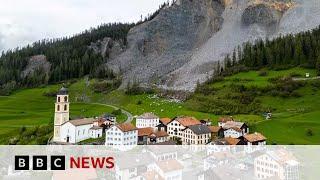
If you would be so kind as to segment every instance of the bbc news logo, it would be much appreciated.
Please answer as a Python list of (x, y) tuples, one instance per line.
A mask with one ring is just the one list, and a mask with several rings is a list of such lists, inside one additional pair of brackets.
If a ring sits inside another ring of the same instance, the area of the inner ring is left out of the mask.
[[(66, 170), (66, 157), (64, 156), (41, 156), (35, 155), (37, 156), (15, 156), (15, 170)], [(68, 161), (69, 161), (69, 168), (74, 169), (80, 169), (93, 168), (98, 169), (96, 168), (102, 169), (104, 168), (108, 169), (112, 169), (114, 166), (114, 158), (112, 157), (70, 157)], [(50, 159), (50, 168), (48, 168), (49, 161)], [(32, 168), (30, 165), (32, 164)], [(31, 162), (32, 159), (32, 163)]]

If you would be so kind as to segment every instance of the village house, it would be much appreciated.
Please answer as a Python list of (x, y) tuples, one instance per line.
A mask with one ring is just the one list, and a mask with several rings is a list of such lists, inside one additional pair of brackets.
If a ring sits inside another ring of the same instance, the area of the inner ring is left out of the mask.
[(176, 117), (168, 123), (167, 127), (167, 131), (171, 139), (172, 138), (178, 138), (182, 139), (183, 135), (182, 134), (182, 130), (183, 130), (187, 127), (193, 125), (198, 125), (202, 123), (198, 120), (192, 117)]
[(230, 121), (234, 121), (235, 120), (231, 117), (220, 117), (218, 121), (218, 125), (219, 127), (223, 127), (224, 126), (226, 122)]
[(100, 119), (107, 128), (111, 127), (111, 126), (116, 124), (117, 123), (117, 119), (116, 116), (108, 113), (104, 114), (104, 115), (100, 117)]
[(243, 136), (245, 141), (247, 142), (247, 145), (266, 145), (266, 138), (260, 133), (254, 132), (256, 133), (251, 134), (247, 134)]
[(222, 127), (216, 126), (208, 126), (209, 130), (210, 128), (211, 134), (211, 139), (212, 141), (217, 139), (225, 137), (224, 136), (224, 131)]
[(182, 130), (182, 144), (185, 145), (204, 145), (210, 142), (211, 140), (211, 131), (208, 127), (208, 126), (201, 124), (197, 124), (199, 125), (191, 125)]
[(61, 132), (62, 137), (65, 137), (65, 141), (61, 141), (59, 142), (75, 143), (91, 138), (97, 138), (102, 137), (102, 132), (103, 134), (102, 128), (97, 126), (94, 126), (93, 123), (96, 120), (92, 118), (84, 118), (86, 119), (81, 119), (71, 120), (62, 125)]
[(150, 112), (149, 113), (145, 113), (141, 115), (136, 118), (136, 127), (138, 128), (142, 128), (149, 127), (156, 128), (156, 127), (159, 123), (159, 117), (154, 114)]
[(107, 130), (106, 131), (106, 140), (105, 145), (110, 146), (132, 146), (137, 145), (138, 135), (138, 131), (136, 127), (135, 127), (130, 123), (121, 123), (123, 124), (118, 124), (113, 126)]
[(259, 156), (254, 159), (254, 173), (256, 178), (261, 179), (265, 179), (273, 177), (273, 178), (277, 178), (281, 180), (298, 180), (299, 178), (299, 163), (296, 159), (291, 153), (284, 149), (279, 149), (272, 151), (268, 151), (264, 154)]
[(70, 106), (68, 92), (67, 88), (62, 88), (58, 91), (55, 105), (54, 126), (54, 131), (53, 142), (66, 143), (77, 143), (84, 140), (91, 138), (97, 138), (101, 137), (103, 133), (103, 129), (95, 124), (94, 123), (96, 120), (93, 118), (87, 118), (81, 119), (69, 120), (69, 110)]
[(249, 133), (249, 127), (245, 124), (247, 123), (242, 122), (232, 121), (229, 121), (219, 124), (223, 126), (221, 126), (224, 130), (224, 137), (227, 137), (238, 138), (245, 135)]
[(202, 122), (200, 123), (207, 126), (211, 126), (212, 123), (210, 119), (203, 119), (199, 121)]
[(169, 134), (168, 136), (167, 132), (163, 131), (153, 130), (155, 129), (151, 127), (148, 127), (144, 128), (138, 128), (138, 145), (146, 145), (150, 144), (161, 143), (169, 140)]
[(160, 130), (165, 131), (167, 132), (167, 126), (170, 121), (171, 123), (171, 119), (169, 118), (161, 118), (158, 125), (156, 126), (158, 129), (158, 131), (162, 131)]

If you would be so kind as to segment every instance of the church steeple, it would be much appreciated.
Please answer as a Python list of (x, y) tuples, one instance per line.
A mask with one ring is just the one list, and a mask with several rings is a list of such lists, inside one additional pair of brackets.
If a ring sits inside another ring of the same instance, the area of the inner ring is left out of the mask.
[(69, 121), (69, 102), (68, 89), (62, 87), (58, 92), (57, 94), (55, 106), (54, 126), (54, 136), (53, 140), (56, 141), (62, 141), (61, 136), (61, 125), (68, 121)]

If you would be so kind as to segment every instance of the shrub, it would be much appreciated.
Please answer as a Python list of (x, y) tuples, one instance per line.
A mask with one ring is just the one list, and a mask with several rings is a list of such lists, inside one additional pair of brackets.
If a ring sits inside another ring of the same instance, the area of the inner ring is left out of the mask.
[(260, 71), (259, 71), (258, 75), (261, 76), (267, 76), (268, 74), (268, 72), (264, 70)]
[(306, 131), (306, 135), (309, 136), (313, 136), (314, 134), (312, 130), (313, 129), (307, 129)]
[(139, 99), (136, 104), (139, 105), (143, 104), (142, 103), (141, 99), (140, 101)]
[(111, 112), (113, 113), (110, 114), (117, 115), (121, 115), (122, 113), (121, 109), (117, 109)]

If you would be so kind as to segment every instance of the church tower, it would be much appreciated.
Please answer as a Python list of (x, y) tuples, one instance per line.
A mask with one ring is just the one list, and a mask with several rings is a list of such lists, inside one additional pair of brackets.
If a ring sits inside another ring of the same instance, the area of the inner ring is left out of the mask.
[(64, 123), (68, 121), (69, 121), (69, 102), (68, 91), (66, 88), (62, 87), (57, 94), (57, 96), (55, 106), (54, 125), (54, 134), (53, 141), (62, 142), (64, 137), (61, 137), (61, 128)]

